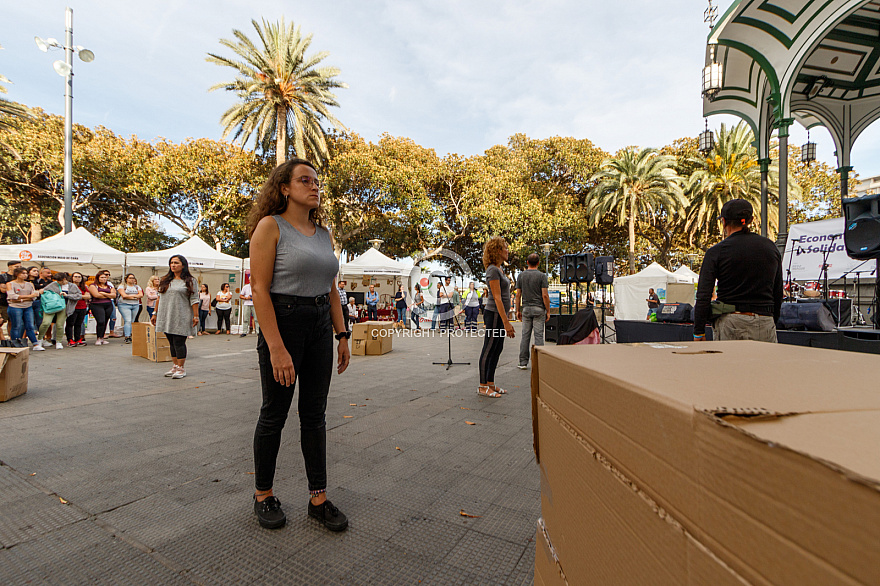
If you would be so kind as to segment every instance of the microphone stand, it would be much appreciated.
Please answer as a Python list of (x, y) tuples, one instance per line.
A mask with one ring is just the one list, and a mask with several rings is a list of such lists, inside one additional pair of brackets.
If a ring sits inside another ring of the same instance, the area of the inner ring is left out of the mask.
[(794, 292), (792, 289), (791, 266), (795, 250), (793, 248), (789, 253), (789, 261), (786, 273), (788, 289), (787, 297), (791, 302), (794, 298)]
[[(446, 331), (448, 342), (448, 360), (445, 362), (433, 362), (432, 365), (445, 365), (447, 371), (454, 365), (470, 365), (470, 362), (453, 362), (451, 351), (451, 345), (452, 331), (448, 326), (444, 328)], [(444, 298), (448, 301), (449, 297), (445, 282), (441, 281), (441, 285), (444, 292)], [(437, 325), (442, 327), (442, 321)]]

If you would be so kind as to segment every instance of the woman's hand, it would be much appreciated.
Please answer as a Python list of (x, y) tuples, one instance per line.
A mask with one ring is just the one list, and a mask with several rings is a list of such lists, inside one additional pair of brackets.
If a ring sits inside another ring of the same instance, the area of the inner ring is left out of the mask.
[(339, 342), (337, 350), (338, 358), (337, 363), (338, 365), (337, 370), (338, 374), (342, 374), (348, 367), (350, 360), (350, 351), (347, 339), (343, 338)]
[(505, 323), (505, 328), (506, 336), (510, 338), (515, 338), (515, 330), (513, 326), (510, 322)]
[(150, 323), (154, 326), (156, 325), (156, 316), (155, 310), (154, 313), (150, 319)]
[(199, 319), (197, 316), (193, 316), (192, 325), (194, 327), (198, 326)]
[(275, 380), (283, 386), (291, 386), (295, 380), (295, 371), (291, 356), (287, 350), (282, 347), (275, 351), (270, 351), (271, 363)]

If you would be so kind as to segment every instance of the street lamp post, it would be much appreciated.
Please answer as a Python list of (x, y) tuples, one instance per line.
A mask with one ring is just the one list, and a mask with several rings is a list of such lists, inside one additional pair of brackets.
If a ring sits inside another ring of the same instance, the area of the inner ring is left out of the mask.
[(95, 56), (93, 52), (80, 46), (73, 46), (73, 10), (67, 6), (66, 11), (65, 40), (63, 45), (59, 44), (57, 40), (50, 38), (45, 40), (39, 37), (35, 37), (35, 42), (41, 51), (46, 52), (50, 49), (62, 49), (65, 53), (65, 61), (58, 60), (53, 63), (54, 70), (61, 76), (66, 78), (65, 91), (65, 122), (64, 129), (65, 133), (64, 148), (64, 234), (69, 233), (72, 229), (72, 126), (73, 104), (73, 55), (76, 51), (83, 62), (92, 62)]
[(540, 244), (540, 247), (545, 257), (545, 271), (549, 276), (549, 258), (550, 252), (552, 248), (552, 244), (548, 243)]

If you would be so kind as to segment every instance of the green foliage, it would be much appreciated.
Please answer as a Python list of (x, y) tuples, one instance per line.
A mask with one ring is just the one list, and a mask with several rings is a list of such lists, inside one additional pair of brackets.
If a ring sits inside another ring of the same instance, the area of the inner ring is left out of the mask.
[(342, 126), (329, 109), (339, 105), (331, 89), (346, 88), (346, 84), (336, 79), (341, 70), (334, 67), (319, 67), (320, 62), (328, 56), (328, 52), (305, 55), (313, 39), (311, 34), (303, 36), (299, 27), (282, 19), (275, 23), (251, 21), (259, 40), (256, 44), (238, 29), (232, 30), (236, 40), (221, 39), (220, 44), (234, 52), (235, 56), (231, 58), (209, 53), (206, 61), (232, 68), (236, 75), (234, 81), (219, 83), (211, 87), (210, 91), (221, 89), (235, 93), (239, 101), (225, 112), (221, 119), (225, 138), (232, 134), (234, 140), (242, 136), (245, 143), (254, 135), (257, 146), (268, 152), (274, 137), (276, 165), (288, 159), (288, 135), (292, 137), (295, 156), (306, 157), (308, 152), (316, 162), (321, 163), (330, 156), (321, 122), (327, 121), (337, 129)]

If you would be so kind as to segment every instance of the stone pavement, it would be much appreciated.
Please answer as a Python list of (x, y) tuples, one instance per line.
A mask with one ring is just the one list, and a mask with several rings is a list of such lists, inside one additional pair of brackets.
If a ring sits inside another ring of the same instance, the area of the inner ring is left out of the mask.
[(261, 398), (254, 337), (210, 336), (189, 340), (188, 378), (176, 381), (162, 376), (171, 363), (156, 364), (130, 355), (130, 348), (117, 339), (102, 347), (67, 348), (31, 354), (29, 393), (0, 405), (0, 584), (532, 584), (535, 528), (540, 509), (539, 474), (533, 455), (528, 371), (516, 369), (519, 338), (507, 341), (498, 369), (498, 382), (511, 393), (495, 400), (476, 395), (478, 354), (483, 338), (453, 338), (453, 359), (473, 363), (448, 370), (430, 363), (447, 358), (447, 337), (394, 338), (394, 351), (383, 356), (355, 357), (344, 375), (334, 375), (327, 412), (329, 496), (351, 520), (348, 531), (333, 535), (305, 515), (308, 496), (295, 413), (291, 413), (278, 464), (275, 488), (289, 518), (287, 527), (274, 531), (260, 529), (252, 509), (252, 438)]

